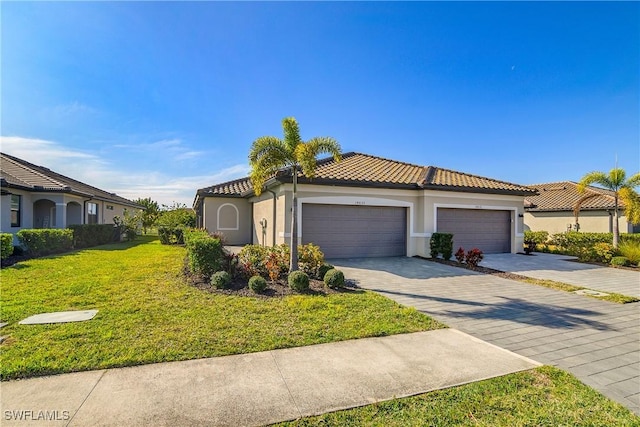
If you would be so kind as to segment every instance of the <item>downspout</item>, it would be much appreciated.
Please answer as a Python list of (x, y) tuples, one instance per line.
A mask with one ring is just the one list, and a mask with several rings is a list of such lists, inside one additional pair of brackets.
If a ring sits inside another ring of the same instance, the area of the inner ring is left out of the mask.
[(269, 189), (265, 190), (272, 194), (273, 201), (272, 216), (272, 246), (276, 246), (276, 193), (273, 191)]

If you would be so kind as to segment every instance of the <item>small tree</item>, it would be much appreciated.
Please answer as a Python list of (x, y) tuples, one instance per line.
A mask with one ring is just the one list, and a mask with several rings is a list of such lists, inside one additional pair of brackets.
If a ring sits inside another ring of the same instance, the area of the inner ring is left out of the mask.
[(338, 162), (341, 158), (341, 149), (337, 141), (330, 137), (315, 137), (305, 142), (301, 138), (298, 124), (295, 118), (289, 117), (282, 120), (284, 139), (270, 136), (260, 137), (254, 141), (250, 149), (249, 158), (251, 169), (250, 177), (255, 194), (259, 196), (263, 190), (263, 186), (268, 179), (282, 169), (287, 168), (292, 177), (293, 189), (293, 195), (291, 215), (290, 270), (294, 271), (298, 269), (297, 243), (297, 184), (299, 171), (308, 178), (314, 178), (317, 161), (317, 156), (321, 154), (330, 154)]
[(634, 188), (640, 185), (640, 173), (637, 173), (626, 180), (626, 172), (620, 168), (614, 168), (608, 174), (598, 171), (591, 172), (582, 177), (578, 185), (578, 191), (583, 194), (589, 185), (593, 184), (597, 184), (614, 193), (614, 210), (613, 233), (613, 244), (614, 248), (618, 248), (619, 238), (619, 226), (618, 222), (619, 212), (619, 201), (621, 197), (626, 202), (627, 208), (631, 210), (629, 213), (633, 216), (633, 208), (637, 209), (637, 205), (634, 204), (634, 197), (637, 201), (638, 196)]
[(144, 207), (140, 217), (142, 227), (145, 234), (147, 233), (147, 229), (153, 226), (158, 218), (160, 213), (160, 209), (158, 203), (150, 198), (139, 198), (133, 202)]

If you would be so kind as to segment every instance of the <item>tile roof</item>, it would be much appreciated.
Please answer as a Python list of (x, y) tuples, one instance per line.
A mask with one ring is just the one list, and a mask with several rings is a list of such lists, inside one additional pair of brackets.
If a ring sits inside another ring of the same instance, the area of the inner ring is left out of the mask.
[[(529, 187), (537, 190), (539, 195), (531, 196), (527, 196), (525, 200), (525, 209), (528, 211), (573, 211), (575, 204), (583, 197), (589, 195), (594, 195), (582, 202), (581, 209), (586, 210), (613, 209), (615, 206), (613, 192), (603, 189), (591, 186), (587, 187), (585, 193), (581, 194), (577, 190), (578, 184), (575, 182), (567, 181), (530, 185)], [(621, 201), (620, 206), (624, 205)]]
[[(475, 192), (522, 195), (532, 195), (536, 191), (528, 187), (506, 182), (430, 166), (426, 167), (355, 152), (344, 153), (340, 162), (336, 162), (331, 158), (318, 160), (315, 177), (310, 179), (305, 177), (299, 171), (299, 182), (321, 185), (338, 185), (364, 187), (402, 188), (409, 189), (433, 189), (437, 190)], [(215, 185), (198, 190), (197, 195), (208, 196), (223, 196), (244, 197), (252, 194), (251, 182), (248, 177)], [(271, 180), (282, 182), (291, 182), (291, 170), (287, 168), (278, 172)]]
[(0, 183), (2, 187), (9, 188), (20, 188), (29, 191), (70, 193), (121, 204), (134, 207), (141, 207), (129, 200), (112, 193), (97, 188), (57, 173), (47, 168), (35, 165), (13, 156), (2, 153), (0, 153)]

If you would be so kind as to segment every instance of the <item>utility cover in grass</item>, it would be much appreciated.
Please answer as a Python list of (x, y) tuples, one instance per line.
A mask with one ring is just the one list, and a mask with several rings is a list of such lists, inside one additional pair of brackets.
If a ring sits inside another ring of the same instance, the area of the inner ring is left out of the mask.
[(77, 322), (90, 320), (97, 314), (98, 310), (85, 310), (83, 311), (72, 311), (60, 312), (44, 313), (31, 316), (19, 322), (19, 324), (27, 325), (28, 324), (43, 324), (58, 323)]
[(573, 292), (579, 295), (602, 296), (607, 296), (610, 294), (604, 292), (596, 291), (588, 289), (581, 289)]

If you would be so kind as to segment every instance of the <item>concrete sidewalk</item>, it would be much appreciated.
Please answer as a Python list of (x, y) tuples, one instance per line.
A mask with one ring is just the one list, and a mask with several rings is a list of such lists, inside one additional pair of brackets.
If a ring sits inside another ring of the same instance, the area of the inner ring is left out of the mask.
[[(453, 329), (441, 330), (348, 341), (224, 357), (147, 365), (125, 368), (84, 372), (1, 383), (2, 425), (141, 426), (207, 425), (224, 426), (254, 426), (294, 419), (421, 393), (503, 375), (536, 367), (538, 363)], [(37, 420), (40, 416), (54, 418), (50, 421)], [(15, 421), (20, 416), (30, 421)]]

